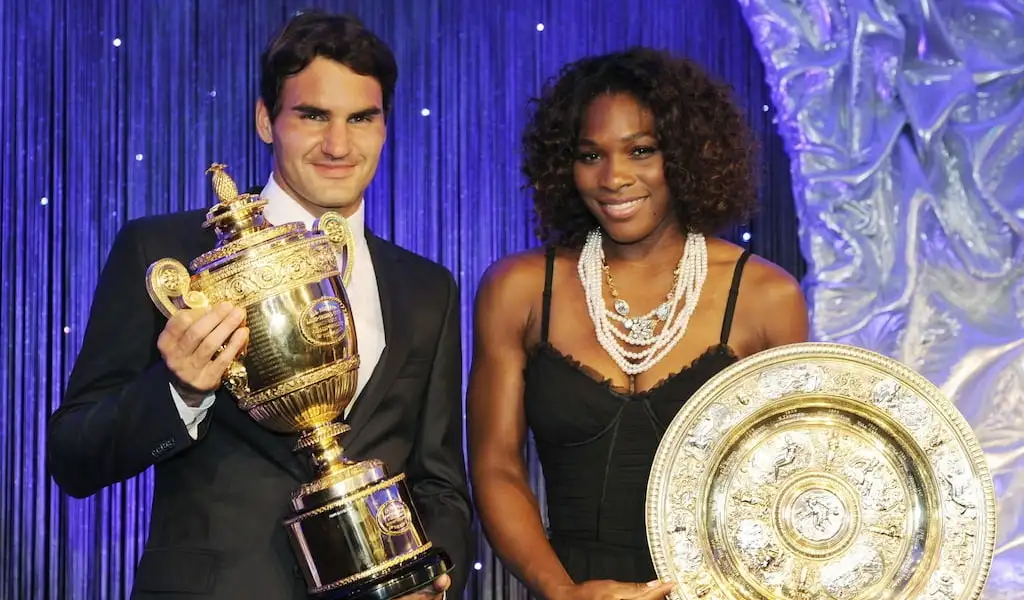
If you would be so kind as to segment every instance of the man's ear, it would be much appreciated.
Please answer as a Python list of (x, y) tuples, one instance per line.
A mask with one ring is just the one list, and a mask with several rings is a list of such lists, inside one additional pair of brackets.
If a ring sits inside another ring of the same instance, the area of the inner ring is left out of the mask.
[(262, 141), (267, 144), (272, 144), (273, 138), (272, 123), (269, 110), (261, 98), (257, 100), (255, 111), (255, 121), (257, 133)]

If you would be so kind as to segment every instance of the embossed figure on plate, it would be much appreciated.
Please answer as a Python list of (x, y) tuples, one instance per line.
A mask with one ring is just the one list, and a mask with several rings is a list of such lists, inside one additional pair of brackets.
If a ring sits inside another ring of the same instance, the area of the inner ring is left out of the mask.
[(835, 494), (825, 489), (813, 489), (801, 494), (795, 499), (794, 514), (794, 528), (801, 535), (807, 539), (816, 542), (828, 541), (836, 537), (842, 526), (847, 509)]
[(772, 461), (773, 475), (774, 481), (778, 482), (780, 469), (787, 466), (791, 465), (795, 462), (799, 448), (789, 435), (784, 438), (784, 444), (781, 450), (777, 453)]

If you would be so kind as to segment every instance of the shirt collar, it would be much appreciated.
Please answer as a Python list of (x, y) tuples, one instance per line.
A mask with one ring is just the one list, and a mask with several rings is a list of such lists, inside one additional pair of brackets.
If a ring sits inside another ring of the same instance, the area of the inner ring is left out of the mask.
[[(292, 222), (303, 222), (307, 228), (311, 227), (315, 218), (301, 205), (277, 184), (275, 177), (271, 173), (267, 183), (260, 193), (261, 198), (267, 201), (263, 214), (267, 221), (274, 226)], [(347, 218), (355, 243), (359, 246), (365, 246), (365, 201), (361, 199), (358, 207), (355, 213)]]

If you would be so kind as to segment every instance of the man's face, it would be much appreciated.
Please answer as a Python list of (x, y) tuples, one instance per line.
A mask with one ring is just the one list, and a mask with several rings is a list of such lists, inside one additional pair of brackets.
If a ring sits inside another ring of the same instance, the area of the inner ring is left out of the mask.
[(347, 217), (355, 213), (375, 173), (386, 137), (381, 86), (375, 78), (357, 74), (343, 64), (318, 56), (301, 72), (284, 80), (279, 99), (280, 111), (274, 120), (261, 99), (256, 108), (257, 129), (262, 140), (273, 145), (274, 177), (279, 186), (314, 215), (333, 209)]

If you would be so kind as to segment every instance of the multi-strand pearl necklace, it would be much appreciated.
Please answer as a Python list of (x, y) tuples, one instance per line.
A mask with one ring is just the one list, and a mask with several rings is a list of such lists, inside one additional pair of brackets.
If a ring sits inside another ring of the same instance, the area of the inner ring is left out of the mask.
[[(616, 297), (613, 311), (607, 309), (604, 301), (603, 288), (606, 273), (601, 230), (593, 229), (588, 235), (578, 261), (578, 273), (584, 289), (588, 310), (594, 324), (598, 341), (625, 374), (632, 376), (645, 372), (662, 359), (684, 337), (690, 318), (694, 311), (707, 275), (707, 244), (703, 235), (696, 233), (688, 234), (683, 253), (676, 271), (674, 286), (667, 300), (646, 315), (630, 318), (628, 304)], [(663, 321), (664, 325), (659, 333), (653, 333), (658, 321)], [(629, 350), (622, 342), (641, 349), (637, 351)], [(680, 311), (679, 304), (685, 297), (685, 301)], [(619, 329), (618, 324), (622, 325), (625, 331)]]

